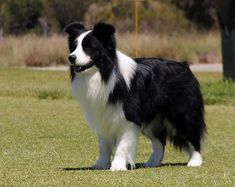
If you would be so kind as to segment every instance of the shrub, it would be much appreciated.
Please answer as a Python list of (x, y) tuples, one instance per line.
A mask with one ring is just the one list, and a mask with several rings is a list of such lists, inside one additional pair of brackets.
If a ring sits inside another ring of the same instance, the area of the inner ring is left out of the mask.
[(41, 0), (13, 0), (9, 0), (7, 1), (3, 1), (2, 4), (0, 11), (2, 15), (3, 22), (4, 32), (7, 33), (20, 34), (24, 33), (33, 29), (38, 25), (39, 25), (39, 21), (38, 20), (41, 15), (43, 7), (43, 5)]
[[(187, 29), (190, 27), (189, 21), (185, 18), (182, 10), (178, 9), (173, 5), (169, 3), (150, 0), (146, 1), (139, 1), (139, 18), (140, 30), (143, 32), (147, 32), (151, 31), (155, 33), (160, 33), (164, 31), (170, 33)], [(133, 30), (133, 1), (120, 0), (107, 3), (94, 3), (90, 5), (86, 14), (85, 15), (84, 19), (87, 25), (92, 25), (100, 20), (104, 20), (109, 22), (115, 24), (119, 31), (124, 32)]]

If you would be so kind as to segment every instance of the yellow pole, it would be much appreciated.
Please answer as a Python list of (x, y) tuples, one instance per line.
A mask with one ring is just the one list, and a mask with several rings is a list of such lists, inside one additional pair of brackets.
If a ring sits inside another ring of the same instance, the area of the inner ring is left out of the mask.
[(138, 15), (138, 0), (134, 0), (134, 36), (135, 34), (134, 38), (135, 42), (134, 41), (135, 46), (134, 47), (135, 53), (135, 57), (139, 56), (138, 55), (138, 18), (139, 20)]

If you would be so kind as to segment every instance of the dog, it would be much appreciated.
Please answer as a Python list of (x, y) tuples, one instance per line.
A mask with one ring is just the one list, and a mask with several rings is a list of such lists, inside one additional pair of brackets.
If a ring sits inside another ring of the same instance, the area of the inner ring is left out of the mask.
[(186, 151), (189, 157), (188, 166), (200, 166), (202, 163), (201, 146), (206, 130), (206, 125), (204, 119), (204, 106), (199, 84), (186, 62), (179, 62), (158, 58), (132, 58), (128, 56), (116, 49), (115, 28), (110, 24), (99, 22), (94, 25), (93, 29), (87, 29), (82, 23), (74, 22), (66, 26), (65, 31), (68, 35), (68, 40), (70, 53), (68, 58), (70, 63), (72, 90), (73, 96), (78, 100), (90, 127), (94, 130), (98, 138), (99, 146), (99, 158), (93, 167), (95, 169), (109, 169), (112, 171), (127, 170), (127, 165), (131, 166), (131, 169), (135, 168), (135, 163), (138, 140), (140, 133), (142, 133), (151, 140), (153, 151), (149, 159), (145, 164), (146, 167), (155, 167), (161, 165), (164, 155), (164, 148), (168, 139), (176, 148)]

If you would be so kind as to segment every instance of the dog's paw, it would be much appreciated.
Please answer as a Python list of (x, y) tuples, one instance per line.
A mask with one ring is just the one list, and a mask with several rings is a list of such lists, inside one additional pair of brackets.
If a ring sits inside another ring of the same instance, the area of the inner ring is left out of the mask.
[(115, 158), (112, 163), (111, 166), (110, 170), (113, 171), (126, 171), (127, 169), (126, 165), (126, 161), (124, 159), (120, 158)]
[(197, 167), (202, 165), (203, 161), (202, 162), (202, 158), (200, 154), (200, 153), (195, 152), (190, 160), (187, 165), (189, 167)]
[(122, 165), (115, 165), (111, 166), (110, 170), (113, 171), (126, 171), (127, 169), (127, 167)]
[(190, 160), (187, 165), (189, 167), (197, 167), (202, 165), (203, 161), (199, 159), (196, 160), (195, 158), (194, 160)]
[(109, 169), (110, 167), (110, 162), (99, 160), (95, 163), (96, 164), (91, 167), (96, 170)]
[(145, 167), (157, 167), (161, 166), (161, 162), (153, 162), (149, 161), (145, 163), (144, 166)]
[(156, 156), (158, 155), (152, 154), (149, 159), (144, 165), (144, 167), (156, 167), (161, 166), (161, 160), (163, 159), (160, 159)]

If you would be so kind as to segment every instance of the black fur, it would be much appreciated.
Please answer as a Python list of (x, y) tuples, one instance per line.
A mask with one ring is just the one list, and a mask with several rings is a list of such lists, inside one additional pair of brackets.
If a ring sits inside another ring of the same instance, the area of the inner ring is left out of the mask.
[[(203, 100), (200, 91), (198, 82), (190, 70), (188, 64), (156, 58), (138, 58), (134, 60), (138, 63), (137, 71), (131, 83), (130, 91), (128, 90), (123, 79), (121, 77), (119, 82), (117, 83), (113, 92), (109, 97), (109, 103), (114, 104), (118, 102), (122, 102), (126, 118), (131, 121), (140, 126), (144, 124), (148, 124), (153, 123), (157, 116), (160, 116), (160, 120), (156, 121), (158, 126), (156, 129), (155, 136), (157, 137), (165, 144), (167, 136), (174, 144), (180, 148), (187, 146), (187, 140), (192, 143), (196, 150), (200, 152), (200, 141), (203, 137), (206, 128), (204, 120), (204, 111)], [(166, 119), (170, 122), (176, 130), (177, 133), (173, 137), (166, 133), (166, 127), (164, 126)]]
[[(97, 24), (94, 27), (93, 31), (88, 34), (84, 39), (82, 43), (82, 46), (85, 52), (91, 56), (92, 60), (99, 69), (100, 69), (102, 77), (105, 82), (107, 81), (111, 73), (117, 62), (116, 51), (116, 41), (114, 36), (115, 30), (111, 25), (104, 23), (101, 22)], [(69, 24), (65, 29), (65, 33), (66, 31), (69, 35), (68, 39), (70, 52), (74, 51), (76, 48), (76, 38), (81, 34), (88, 30), (80, 23), (76, 22)], [(71, 66), (70, 69), (71, 80), (73, 80), (75, 76), (75, 68)]]
[[(129, 90), (117, 66), (116, 45), (114, 34), (116, 30), (110, 25), (102, 23), (98, 23), (94, 27), (93, 31), (88, 34), (84, 39), (82, 45), (85, 52), (90, 55), (93, 62), (98, 68), (104, 82), (108, 81), (112, 71), (115, 70), (118, 77), (118, 81), (115, 86), (113, 91), (109, 96), (108, 104), (115, 105), (122, 102), (126, 119), (141, 127), (144, 124), (156, 123), (156, 127), (153, 134), (160, 139), (165, 146), (167, 137), (178, 148), (187, 147), (189, 142), (193, 145), (196, 151), (200, 152), (201, 148), (201, 141), (206, 131), (206, 126), (204, 120), (204, 112), (203, 99), (200, 91), (200, 87), (198, 82), (190, 70), (188, 64), (184, 62), (177, 62), (169, 60), (157, 58), (138, 58), (134, 59), (137, 64), (137, 70), (131, 83)], [(70, 50), (74, 51), (74, 37), (79, 35), (86, 28), (78, 27), (81, 29), (69, 29), (69, 42)], [(166, 121), (170, 122), (176, 130), (176, 134), (173, 135), (168, 133), (166, 127)], [(74, 78), (75, 74), (71, 67), (71, 77)]]

